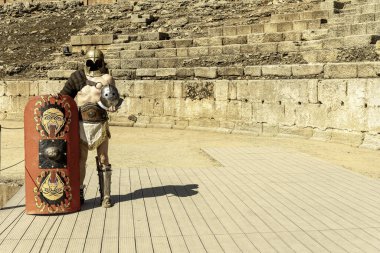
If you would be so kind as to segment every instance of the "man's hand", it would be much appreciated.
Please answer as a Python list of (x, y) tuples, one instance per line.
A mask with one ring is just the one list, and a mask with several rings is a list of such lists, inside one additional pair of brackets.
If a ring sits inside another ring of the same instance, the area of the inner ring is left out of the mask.
[(108, 108), (108, 111), (111, 112), (116, 112), (118, 108), (116, 106), (112, 106)]

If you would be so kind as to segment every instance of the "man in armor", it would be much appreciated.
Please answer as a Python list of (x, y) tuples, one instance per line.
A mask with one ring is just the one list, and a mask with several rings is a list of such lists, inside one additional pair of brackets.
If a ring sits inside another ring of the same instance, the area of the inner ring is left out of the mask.
[(86, 53), (86, 57), (84, 70), (78, 70), (71, 74), (60, 93), (62, 95), (68, 95), (73, 98), (77, 97), (77, 104), (79, 108), (80, 154), (80, 196), (81, 204), (84, 204), (84, 180), (86, 172), (86, 163), (89, 150), (97, 149), (97, 163), (101, 196), (102, 200), (102, 206), (106, 208), (113, 206), (110, 199), (111, 175), (111, 165), (108, 158), (108, 144), (111, 137), (108, 124), (108, 115), (107, 111), (114, 112), (121, 103), (123, 99), (120, 99), (115, 86), (114, 80), (107, 72), (104, 61), (104, 54), (99, 49), (91, 49)]

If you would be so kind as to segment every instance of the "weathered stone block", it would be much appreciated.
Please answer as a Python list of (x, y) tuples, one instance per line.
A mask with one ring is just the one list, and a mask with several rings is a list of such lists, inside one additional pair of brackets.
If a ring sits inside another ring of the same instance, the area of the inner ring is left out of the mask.
[(156, 76), (156, 73), (157, 69), (153, 69), (149, 68), (147, 69), (143, 68), (145, 69), (136, 69), (136, 76), (139, 77), (152, 77)]
[(262, 32), (269, 33), (273, 33), (278, 32), (277, 25), (277, 23), (265, 23), (264, 26), (264, 31)]
[(251, 121), (253, 117), (253, 110), (252, 103), (246, 100), (241, 103), (241, 117), (243, 121), (247, 122), (251, 122)]
[(289, 41), (286, 41), (278, 43), (278, 49), (277, 47), (278, 52), (296, 52), (300, 50), (300, 43), (298, 42)]
[(320, 129), (326, 129), (328, 126), (328, 113), (329, 109), (328, 106), (324, 105), (316, 104), (304, 104), (296, 107), (296, 125), (302, 127), (311, 127), (315, 128), (316, 127)]
[(303, 41), (305, 42), (301, 42), (300, 47), (300, 51), (305, 51), (318, 50), (322, 49), (322, 41)]
[(371, 131), (379, 133), (380, 131), (380, 108), (378, 107), (369, 107), (368, 110), (368, 130)]
[(287, 65), (265, 65), (267, 66), (262, 66), (262, 74), (263, 76), (267, 75), (274, 76), (283, 76), (290, 77), (292, 73), (291, 66)]
[(325, 49), (331, 49), (340, 48), (344, 46), (344, 40), (341, 38), (329, 38), (331, 39), (326, 39), (322, 40), (322, 48)]
[(228, 102), (226, 101), (220, 100), (216, 100), (214, 103), (214, 116), (213, 114), (214, 119), (218, 120), (221, 119), (225, 120), (226, 118), (227, 110), (227, 106)]
[(302, 31), (301, 38), (298, 40), (302, 40), (300, 39), (307, 41), (315, 40), (319, 40), (326, 39), (328, 36), (328, 29), (319, 29), (317, 30), (310, 30)]
[(331, 129), (321, 130), (316, 128), (314, 129), (313, 130), (313, 136), (310, 138), (313, 140), (326, 141), (330, 141), (331, 139), (332, 134), (332, 130)]
[(296, 31), (303, 31), (308, 29), (308, 23), (306, 21), (302, 20), (296, 20), (298, 21), (294, 21), (293, 24), (293, 29)]
[(38, 94), (42, 95), (49, 94), (55, 94), (60, 92), (63, 87), (65, 83), (65, 81), (54, 81), (50, 80), (48, 81), (40, 81), (39, 84), (39, 89)]
[(378, 62), (366, 62), (358, 64), (358, 77), (376, 77), (380, 76), (380, 63)]
[(220, 100), (225, 101), (228, 99), (228, 95), (229, 83), (227, 80), (216, 80), (214, 86), (214, 97), (216, 100)]
[(380, 84), (378, 80), (379, 79), (368, 79), (367, 82), (367, 93), (366, 91), (367, 96), (367, 100), (368, 106), (380, 107)]
[(376, 21), (378, 22), (373, 22), (365, 24), (365, 28), (369, 35), (370, 34), (379, 34), (380, 32), (380, 21)]
[(142, 59), (141, 62), (141, 68), (157, 68), (158, 66), (158, 59), (152, 58), (148, 58), (146, 59)]
[(311, 128), (290, 127), (287, 126), (280, 126), (279, 129), (279, 135), (282, 136), (287, 136), (296, 137), (296, 136), (304, 138), (308, 138), (312, 137), (313, 133), (313, 129)]
[(106, 63), (107, 67), (107, 68), (112, 69), (120, 69), (121, 67), (121, 63), (120, 59), (108, 59)]
[(354, 78), (358, 76), (358, 71), (357, 64), (355, 63), (329, 63), (325, 65), (324, 70), (324, 77), (327, 78)]
[(199, 77), (208, 78), (212, 79), (217, 77), (217, 68), (215, 67), (198, 67), (194, 68), (194, 73), (196, 77)]
[(250, 90), (248, 85), (248, 81), (244, 80), (234, 80), (230, 82), (234, 84), (235, 84), (236, 88), (236, 99), (242, 101), (249, 100), (251, 96), (250, 91), (252, 90)]
[(361, 145), (363, 141), (364, 137), (364, 136), (362, 133), (358, 132), (352, 132), (341, 130), (332, 130), (331, 137), (331, 141), (339, 143), (341, 143), (357, 147)]
[[(164, 102), (164, 114), (162, 115), (169, 116), (176, 116), (177, 114), (177, 102), (179, 102), (178, 99), (165, 99)], [(170, 121), (169, 122), (163, 121), (165, 122), (153, 122), (156, 123), (169, 123), (172, 125), (174, 125), (174, 119), (170, 119)]]
[(229, 81), (228, 94), (228, 99), (235, 100), (237, 99), (237, 82), (235, 81)]
[(248, 53), (246, 54), (255, 53), (257, 50), (258, 44), (249, 44), (247, 45), (241, 45), (240, 49), (241, 53)]
[(176, 76), (179, 77), (193, 77), (194, 75), (194, 69), (192, 68), (177, 68)]
[(323, 23), (325, 23), (327, 22), (322, 19), (317, 19), (315, 20), (309, 20), (308, 22), (307, 29), (311, 30), (314, 29), (314, 30), (319, 29), (321, 28)]
[(156, 72), (156, 76), (159, 77), (167, 77), (176, 76), (176, 68), (158, 68)]
[(259, 33), (257, 34), (251, 34), (247, 35), (247, 43), (249, 44), (260, 43), (264, 42), (264, 37), (265, 33)]
[(241, 118), (241, 101), (229, 101), (227, 104), (227, 108), (226, 119), (229, 120), (240, 120)]
[(292, 75), (297, 77), (315, 75), (319, 75), (323, 73), (323, 64), (301, 64), (297, 65), (293, 65), (291, 66), (292, 70)]
[(345, 102), (346, 100), (347, 81), (345, 80), (320, 80), (318, 84), (318, 101), (323, 104), (326, 105), (335, 107), (339, 107), (340, 106), (342, 101)]
[(264, 43), (257, 45), (257, 52), (268, 53), (273, 53), (277, 52), (278, 44), (279, 43), (270, 42), (272, 43)]
[(242, 26), (237, 26), (236, 31), (237, 35), (245, 35), (250, 34), (252, 30), (250, 25), (240, 25)]
[(81, 38), (81, 36), (71, 36), (71, 37), (70, 41), (71, 45), (75, 46), (78, 45), (82, 45)]
[(169, 48), (171, 49), (163, 49), (157, 50), (155, 54), (156, 56), (156, 57), (160, 58), (175, 57), (177, 56), (176, 51), (177, 53), (177, 49), (173, 48)]
[[(39, 85), (38, 81), (34, 81), (30, 83), (29, 90), (29, 95), (32, 96), (37, 96), (39, 95), (38, 91), (39, 89)], [(2, 88), (0, 85), (0, 97), (3, 93), (4, 95), (4, 92), (2, 92)]]
[(364, 22), (364, 24), (352, 24), (351, 27), (351, 35), (363, 35), (367, 34), (367, 26)]
[(246, 66), (244, 69), (244, 75), (249, 76), (258, 77), (262, 75), (261, 66)]
[(163, 48), (162, 43), (162, 41), (145, 41), (147, 42), (133, 43), (128, 43), (131, 44), (140, 44), (140, 48), (139, 49), (135, 49), (135, 50), (144, 49), (158, 49)]
[[(138, 58), (145, 58), (156, 57), (156, 53), (156, 51), (154, 50), (137, 50), (139, 51), (134, 51), (135, 57)], [(164, 57), (162, 56), (157, 56), (158, 57)]]
[(350, 107), (360, 107), (364, 108), (367, 101), (367, 80), (363, 79), (348, 79), (347, 82), (347, 92), (346, 90), (347, 96), (347, 101), (346, 105)]
[(207, 47), (192, 47), (188, 49), (189, 56), (194, 57), (204, 56), (208, 55), (209, 48)]
[(219, 67), (218, 66), (217, 71), (218, 76), (243, 76), (244, 73), (243, 68), (244, 67)]
[(116, 79), (124, 79), (131, 80), (135, 78), (136, 76), (136, 70), (134, 69), (113, 69), (110, 74)]
[(223, 29), (223, 36), (232, 36), (237, 35), (237, 31), (236, 26), (224, 26)]
[(278, 135), (279, 131), (279, 127), (278, 124), (271, 124), (263, 123), (262, 126), (262, 135), (265, 136), (274, 136)]
[(49, 70), (47, 73), (48, 78), (50, 79), (57, 80), (64, 79), (68, 79), (70, 76), (74, 71), (72, 70)]
[(228, 46), (223, 46), (222, 49), (223, 54), (233, 55), (240, 54), (240, 49), (241, 45), (226, 45)]
[(380, 136), (378, 133), (377, 135), (373, 134), (366, 134), (365, 133), (363, 142), (360, 146), (360, 148), (366, 148), (376, 150), (380, 150)]
[(264, 25), (262, 24), (255, 24), (251, 25), (251, 33), (264, 33)]
[(135, 58), (137, 57), (136, 54), (138, 51), (134, 50), (124, 50), (120, 51), (120, 56), (122, 59), (126, 59)]
[[(197, 38), (193, 39), (193, 45), (198, 47), (203, 46), (210, 46), (210, 41), (209, 43), (210, 38), (206, 37), (202, 37), (204, 38)], [(221, 37), (216, 37), (219, 38)]]
[(288, 31), (290, 32), (282, 33), (282, 34), (283, 39), (281, 40), (286, 41), (301, 41), (302, 39), (302, 33), (297, 31)]
[(176, 44), (175, 41), (171, 40), (165, 40), (161, 41), (161, 44), (163, 48), (176, 48)]
[(175, 44), (176, 48), (183, 48), (192, 47), (193, 45), (193, 40), (191, 39), (181, 39), (179, 40), (175, 40)]
[(178, 64), (179, 59), (177, 58), (165, 58), (161, 59), (158, 59), (157, 61), (159, 69), (160, 68), (175, 68), (179, 65)]
[[(235, 128), (234, 130), (242, 131), (246, 131), (252, 133), (250, 134), (258, 135), (262, 134), (262, 123), (250, 122), (243, 121), (239, 121), (235, 123)], [(238, 133), (240, 132), (234, 131), (234, 133)]]
[(162, 99), (155, 99), (154, 102), (154, 115), (157, 116), (162, 116), (164, 113), (164, 100)]
[(210, 37), (215, 36), (223, 36), (223, 28), (221, 27), (217, 27), (215, 28), (209, 28), (208, 30), (208, 34)]
[(188, 127), (189, 123), (189, 121), (187, 120), (175, 120), (175, 125), (172, 127), (175, 129), (184, 129)]
[(142, 67), (141, 63), (141, 59), (123, 59), (120, 61), (121, 67), (121, 69), (129, 69), (138, 68)]
[(209, 55), (212, 56), (217, 56), (223, 54), (223, 46), (212, 46), (214, 47), (209, 47)]
[(6, 81), (6, 87), (5, 91), (7, 91), (2, 93), (4, 94), (5, 93), (6, 96), (26, 96), (26, 97), (30, 95), (30, 87), (32, 83), (32, 81)]
[[(229, 37), (223, 37), (222, 41), (222, 45), (226, 45), (239, 44), (247, 44), (247, 36), (233, 36)], [(215, 44), (213, 45), (217, 45), (219, 44)]]
[(281, 23), (277, 23), (277, 32), (284, 32), (288, 31), (295, 30), (294, 27), (294, 22), (279, 22)]
[(115, 84), (119, 92), (120, 96), (125, 97), (133, 96), (134, 92), (134, 81), (126, 80), (117, 80), (116, 79)]
[(188, 55), (188, 48), (177, 48), (177, 52), (176, 53), (178, 57), (187, 57)]
[(185, 96), (184, 97), (183, 85), (183, 81), (181, 81), (175, 80), (173, 83), (173, 97), (176, 98), (184, 98)]
[(92, 44), (92, 40), (91, 35), (83, 35), (85, 36), (81, 36), (81, 45), (90, 45)]

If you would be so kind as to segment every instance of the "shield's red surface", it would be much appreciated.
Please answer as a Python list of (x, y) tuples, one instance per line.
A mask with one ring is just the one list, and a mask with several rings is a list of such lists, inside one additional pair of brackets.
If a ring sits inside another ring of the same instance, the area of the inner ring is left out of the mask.
[(59, 96), (45, 95), (34, 97), (28, 101), (24, 112), (25, 168), (25, 193), (26, 213), (31, 214), (53, 214), (74, 212), (80, 210), (79, 187), (79, 158), (80, 154), (79, 147), (78, 114), (78, 110), (75, 102), (70, 96)]

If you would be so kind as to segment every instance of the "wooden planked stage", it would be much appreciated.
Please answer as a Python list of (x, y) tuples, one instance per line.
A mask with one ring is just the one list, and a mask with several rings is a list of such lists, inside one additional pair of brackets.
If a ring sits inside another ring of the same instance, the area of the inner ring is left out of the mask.
[(274, 252), (380, 252), (380, 180), (371, 179), (326, 162), (301, 153), (273, 148), (238, 148), (211, 148), (203, 150), (222, 164), (220, 167), (204, 169), (190, 168), (184, 169), (146, 168), (114, 168), (112, 178), (112, 198), (115, 205), (107, 210), (99, 206), (98, 181), (93, 167), (87, 174), (86, 201), (80, 212), (66, 215), (38, 216), (24, 214), (24, 188), (19, 191), (0, 212), (0, 252), (129, 252)]

